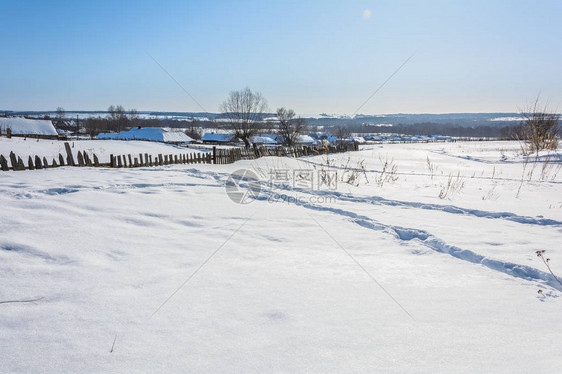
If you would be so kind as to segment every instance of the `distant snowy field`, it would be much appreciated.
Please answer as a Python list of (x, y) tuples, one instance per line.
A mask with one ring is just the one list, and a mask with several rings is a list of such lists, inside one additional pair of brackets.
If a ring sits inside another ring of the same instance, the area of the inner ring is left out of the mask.
[[(562, 181), (560, 150), (549, 155), (549, 164), (527, 165), (515, 142), (370, 145), (351, 153), (295, 159), (270, 157), (227, 165), (181, 165), (131, 169), (69, 168), (0, 173), (0, 332), (0, 372), (379, 372), (462, 373), (562, 372), (561, 289), (534, 251), (544, 249), (555, 274), (562, 275)], [(224, 189), (230, 172), (246, 168), (260, 176), (262, 191), (257, 200), (245, 205), (232, 203)], [(339, 181), (333, 189), (292, 187), (296, 175), (337, 171)], [(358, 186), (347, 184), (345, 169), (363, 165)], [(385, 164), (394, 173), (381, 174)]]
[[(81, 140), (75, 141), (69, 140), (73, 153), (76, 155), (78, 151), (87, 151), (89, 154), (94, 153), (98, 156), (100, 163), (109, 162), (111, 154), (119, 155), (130, 154), (134, 156), (140, 153), (147, 153), (151, 155), (164, 154), (180, 154), (184, 153), (201, 152), (195, 150), (173, 145), (156, 142), (142, 141), (104, 140)], [(24, 160), (29, 156), (33, 156), (46, 157), (49, 162), (54, 158), (58, 160), (58, 154), (66, 155), (64, 145), (65, 141), (36, 139), (15, 137), (9, 139), (4, 137), (0, 137), (0, 154), (7, 158), (10, 152), (13, 152)]]

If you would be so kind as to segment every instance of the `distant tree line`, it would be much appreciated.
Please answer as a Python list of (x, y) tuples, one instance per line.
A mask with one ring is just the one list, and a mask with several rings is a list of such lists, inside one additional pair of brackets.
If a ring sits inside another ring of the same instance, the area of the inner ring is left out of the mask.
[[(458, 137), (494, 137), (507, 139), (511, 139), (519, 126), (520, 125), (493, 126), (489, 125), (479, 125), (470, 127), (451, 124), (447, 124), (427, 122), (412, 124), (398, 124), (390, 126), (360, 125), (347, 125), (349, 132), (360, 134), (378, 134), (391, 133), (409, 135), (425, 135), (429, 136), (436, 135), (444, 135)], [(339, 126), (333, 126), (334, 130)]]
[(136, 110), (132, 109), (126, 111), (122, 105), (110, 105), (107, 110), (108, 114), (104, 117), (90, 117), (84, 120), (84, 124), (83, 126), (87, 134), (93, 137), (102, 132), (119, 132), (140, 125), (141, 121)]
[[(265, 133), (280, 134), (285, 140), (285, 144), (290, 146), (295, 143), (301, 134), (318, 132), (319, 126), (314, 120), (298, 117), (292, 109), (281, 107), (273, 113), (268, 112), (267, 102), (261, 94), (247, 88), (237, 91), (232, 91), (220, 107), (221, 113), (218, 117), (208, 112), (208, 118), (200, 119), (196, 117), (182, 120), (173, 119), (141, 118), (135, 109), (126, 110), (122, 105), (112, 105), (108, 107), (106, 116), (91, 117), (80, 121), (74, 120), (72, 132), (80, 127), (82, 131), (93, 137), (102, 132), (117, 132), (136, 127), (165, 127), (185, 129), (185, 133), (193, 139), (200, 139), (205, 129), (212, 131), (220, 129), (232, 132), (249, 147), (252, 136)], [(546, 110), (540, 111), (536, 108), (520, 115), (526, 120), (518, 124), (510, 122), (487, 124), (478, 121), (468, 127), (465, 122), (457, 123), (457, 119), (452, 119), (450, 123), (438, 122), (399, 123), (386, 126), (369, 123), (357, 123), (356, 119), (333, 118), (321, 125), (321, 132), (334, 135), (339, 139), (343, 139), (353, 133), (361, 135), (387, 133), (409, 135), (443, 135), (459, 137), (485, 137), (505, 139), (516, 139), (545, 138), (549, 144), (554, 144), (556, 137), (560, 132), (557, 115), (547, 114)], [(60, 106), (56, 111), (55, 119), (63, 125), (69, 121), (65, 119), (66, 113)], [(482, 114), (483, 118), (489, 123), (490, 114)]]

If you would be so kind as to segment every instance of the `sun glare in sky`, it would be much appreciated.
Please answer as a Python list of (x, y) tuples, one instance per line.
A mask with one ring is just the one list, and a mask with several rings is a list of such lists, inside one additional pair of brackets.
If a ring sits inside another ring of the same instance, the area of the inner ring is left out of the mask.
[(371, 10), (367, 9), (363, 11), (362, 15), (363, 19), (367, 20), (371, 18)]

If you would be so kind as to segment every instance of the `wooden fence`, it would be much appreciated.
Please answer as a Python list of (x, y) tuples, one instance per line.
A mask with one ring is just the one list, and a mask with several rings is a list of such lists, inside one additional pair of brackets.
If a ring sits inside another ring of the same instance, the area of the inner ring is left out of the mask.
[(78, 151), (75, 159), (69, 143), (65, 142), (66, 157), (59, 153), (58, 157), (51, 160), (37, 156), (28, 156), (27, 162), (10, 151), (8, 159), (0, 154), (0, 170), (5, 171), (33, 170), (59, 167), (61, 166), (127, 168), (157, 166), (175, 164), (229, 164), (241, 160), (250, 160), (262, 157), (269, 156), (298, 157), (352, 151), (358, 151), (358, 144), (347, 144), (325, 147), (302, 146), (292, 147), (279, 147), (271, 148), (267, 147), (237, 148), (222, 149), (214, 147), (208, 153), (188, 153), (164, 155), (160, 154), (154, 156), (147, 153), (141, 153), (137, 155), (110, 155), (110, 163), (100, 163), (97, 155), (93, 153), (89, 154), (85, 151)]

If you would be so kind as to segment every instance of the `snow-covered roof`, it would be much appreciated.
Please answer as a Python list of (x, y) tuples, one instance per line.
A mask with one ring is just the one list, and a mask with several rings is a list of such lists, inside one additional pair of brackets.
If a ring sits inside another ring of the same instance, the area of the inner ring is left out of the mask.
[(275, 140), (269, 137), (265, 136), (254, 136), (251, 138), (251, 142), (253, 143), (260, 144), (277, 144), (279, 143)]
[(12, 134), (25, 135), (40, 135), (57, 136), (57, 132), (51, 121), (52, 120), (30, 119), (19, 117), (9, 117), (5, 118), (0, 118), (0, 129), (4, 134), (9, 127)]
[(201, 140), (204, 141), (225, 142), (230, 142), (236, 140), (233, 134), (228, 134), (206, 133), (202, 136)]
[(145, 128), (134, 128), (128, 131), (124, 131), (117, 133), (100, 133), (95, 139), (106, 139), (129, 140), (142, 140), (155, 141), (169, 143), (180, 143), (193, 141), (193, 139), (182, 132), (171, 131), (161, 128)]
[(351, 140), (357, 143), (365, 143), (365, 139), (362, 137), (358, 136), (355, 136), (351, 137)]
[(317, 142), (311, 136), (307, 135), (299, 135), (296, 140), (296, 143), (305, 144), (314, 144)]
[(269, 138), (274, 140), (278, 142), (282, 142), (284, 138), (284, 137), (278, 134), (261, 134), (260, 136)]

